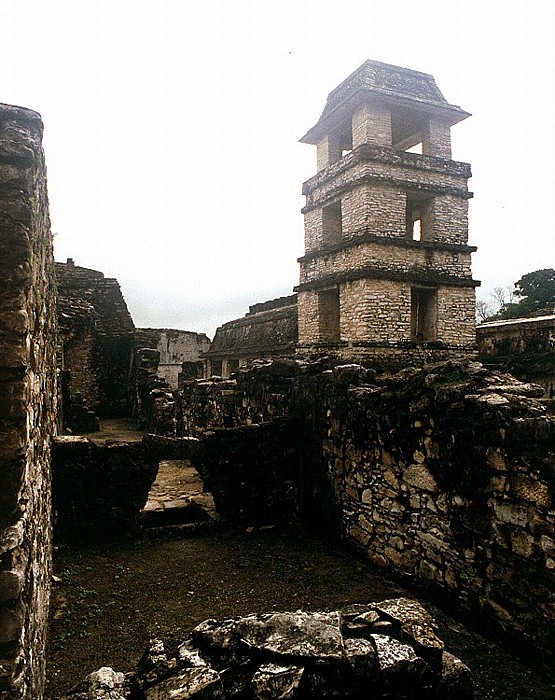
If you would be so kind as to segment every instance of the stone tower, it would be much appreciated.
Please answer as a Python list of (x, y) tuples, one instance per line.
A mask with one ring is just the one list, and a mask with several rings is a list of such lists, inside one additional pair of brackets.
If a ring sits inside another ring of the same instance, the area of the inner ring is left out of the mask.
[(480, 284), (472, 279), (470, 254), (476, 249), (467, 245), (470, 165), (451, 160), (450, 127), (470, 115), (459, 107), (447, 103), (431, 75), (368, 60), (330, 93), (318, 123), (300, 140), (317, 146), (317, 174), (304, 183), (305, 253), (300, 260), (300, 282), (298, 287), (299, 349), (305, 352), (324, 352), (351, 359), (368, 360), (386, 367), (468, 354), (475, 349), (475, 287)]

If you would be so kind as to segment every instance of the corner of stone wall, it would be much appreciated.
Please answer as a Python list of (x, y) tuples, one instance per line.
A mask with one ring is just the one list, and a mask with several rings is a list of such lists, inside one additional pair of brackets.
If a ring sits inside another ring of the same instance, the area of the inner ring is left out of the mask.
[(54, 265), (46, 185), (46, 171), (42, 146), (42, 123), (39, 114), (23, 108), (0, 105), (0, 696), (8, 700), (40, 700), (43, 695), (45, 668), (45, 647), (51, 574), (51, 479), (50, 452), (57, 421), (57, 384), (55, 328), (56, 318)]

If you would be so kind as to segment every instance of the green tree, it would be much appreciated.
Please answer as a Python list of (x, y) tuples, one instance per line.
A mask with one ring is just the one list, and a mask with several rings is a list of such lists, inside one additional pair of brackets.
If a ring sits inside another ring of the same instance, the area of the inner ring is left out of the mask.
[(555, 306), (555, 269), (549, 268), (527, 273), (514, 284), (514, 299), (519, 301), (510, 301), (503, 304), (499, 312), (495, 315), (494, 319), (507, 319), (524, 317), (543, 309)]

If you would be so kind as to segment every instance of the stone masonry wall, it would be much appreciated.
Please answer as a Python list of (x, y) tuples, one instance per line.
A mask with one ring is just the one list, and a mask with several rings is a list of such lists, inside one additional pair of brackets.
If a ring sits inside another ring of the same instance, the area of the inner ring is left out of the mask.
[(217, 328), (215, 336), (205, 357), (206, 361), (206, 376), (219, 375), (227, 377), (239, 368), (261, 357), (275, 357), (293, 354), (298, 339), (297, 296), (291, 295), (251, 306), (248, 313), (244, 317), (228, 322)]
[(539, 317), (533, 317), (484, 323), (477, 326), (477, 337), (481, 362), (500, 367), (510, 372), (523, 381), (532, 381), (544, 387), (546, 397), (555, 398), (555, 315), (547, 315)]
[[(297, 483), (291, 502), (306, 505), (312, 524), (334, 529), (375, 563), (447, 597), (461, 610), (475, 612), (529, 648), (553, 649), (555, 529), (553, 465), (555, 460), (555, 420), (535, 397), (542, 393), (540, 388), (522, 384), (509, 375), (488, 372), (478, 363), (452, 361), (402, 372), (391, 379), (375, 380), (373, 372), (353, 364), (333, 368), (327, 361), (313, 364), (291, 360), (271, 363), (237, 374), (233, 381), (189, 383), (180, 399), (179, 431), (202, 437), (206, 430), (238, 428), (286, 417), (297, 422), (314, 460), (307, 484)], [(251, 461), (256, 462), (256, 443), (243, 431), (243, 452), (252, 447)], [(274, 442), (274, 461), (280, 463), (279, 442)], [(257, 486), (250, 481), (244, 487), (255, 495)], [(249, 480), (258, 478), (256, 470), (250, 471)]]
[(60, 436), (54, 440), (52, 454), (53, 476), (52, 494), (55, 518), (54, 529), (56, 542), (101, 543), (124, 537), (136, 536), (140, 529), (140, 512), (147, 500), (149, 491), (158, 471), (158, 458), (146, 447), (145, 442), (119, 442), (99, 444), (82, 436)]
[[(306, 205), (303, 214), (325, 205), (341, 196), (344, 189), (358, 185), (360, 193), (371, 187), (379, 187), (378, 191), (383, 193), (383, 198), (375, 200), (376, 194), (369, 195), (368, 206), (372, 206), (373, 211), (380, 207), (394, 207), (388, 219), (398, 221), (398, 230), (377, 230), (373, 232), (383, 235), (406, 236), (403, 192), (410, 190), (428, 192), (454, 208), (457, 221), (464, 224), (462, 231), (466, 231), (466, 201), (470, 196), (467, 187), (467, 179), (470, 175), (470, 168), (467, 164), (410, 153), (401, 153), (375, 146), (362, 145), (325, 170), (303, 183), (303, 192), (306, 196)], [(438, 222), (436, 241), (464, 243), (459, 233), (452, 239), (450, 219)], [(305, 231), (306, 253), (317, 249), (321, 241), (312, 237), (310, 228)], [(353, 219), (353, 228), (348, 230), (350, 236), (358, 229)], [(395, 191), (399, 193), (393, 203), (389, 194)], [(359, 204), (367, 206), (364, 197)]]
[[(70, 386), (72, 393), (71, 399), (76, 403), (81, 403), (101, 417), (128, 416), (131, 410), (131, 393), (129, 378), (134, 347), (134, 325), (117, 280), (105, 277), (101, 272), (78, 266), (71, 259), (66, 263), (55, 263), (58, 282), (59, 325), (62, 369), (71, 372)], [(69, 412), (65, 417), (67, 429), (77, 430), (77, 426), (71, 424)]]
[(135, 331), (135, 343), (138, 350), (144, 348), (157, 349), (160, 357), (157, 370), (158, 376), (166, 381), (173, 390), (178, 388), (178, 378), (184, 362), (193, 365), (197, 363), (202, 364), (202, 354), (210, 348), (210, 340), (205, 334), (175, 329), (142, 328)]
[(471, 279), (471, 261), (469, 253), (445, 249), (431, 248), (424, 243), (408, 241), (382, 247), (368, 245), (374, 242), (369, 234), (359, 238), (360, 242), (351, 246), (332, 251), (325, 257), (306, 258), (301, 272), (300, 283), (302, 284), (316, 280), (326, 276), (360, 268), (370, 268), (379, 273), (391, 273), (407, 277), (418, 276), (424, 278), (430, 275), (430, 268), (434, 270), (435, 276), (449, 276), (462, 279)]
[(0, 697), (4, 700), (38, 700), (43, 696), (45, 661), (44, 655), (51, 573), (51, 538), (50, 461), (51, 441), (56, 429), (57, 386), (55, 352), (55, 297), (54, 268), (46, 186), (46, 171), (41, 144), (42, 124), (39, 114), (23, 108), (0, 105)]
[[(474, 288), (462, 287), (440, 286), (438, 292), (437, 341), (420, 346), (411, 341), (411, 285), (405, 281), (357, 279), (340, 284), (340, 340), (335, 351), (338, 357), (357, 359), (366, 365), (393, 369), (412, 364), (422, 364), (432, 359), (436, 360), (447, 359), (454, 348), (462, 355), (473, 356), (475, 352)], [(319, 335), (318, 293), (314, 291), (299, 292), (299, 340), (305, 354), (318, 352), (318, 344), (310, 341)], [(325, 351), (330, 352), (329, 343)]]
[[(341, 503), (343, 532), (376, 564), (431, 584), (463, 609), (469, 609), (494, 621), (506, 636), (529, 639), (541, 657), (542, 650), (553, 649), (555, 524), (554, 495), (555, 422), (535, 398), (542, 390), (501, 375), (490, 374), (477, 363), (464, 364), (451, 362), (409, 375), (400, 375), (383, 387), (351, 389), (347, 415), (332, 408), (324, 451), (332, 480)], [(548, 650), (543, 661), (548, 664)]]

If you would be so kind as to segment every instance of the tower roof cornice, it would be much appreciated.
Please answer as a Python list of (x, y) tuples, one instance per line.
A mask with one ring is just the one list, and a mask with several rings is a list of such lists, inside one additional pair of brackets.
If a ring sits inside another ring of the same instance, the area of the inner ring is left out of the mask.
[(437, 86), (433, 76), (425, 73), (368, 59), (328, 95), (325, 107), (318, 121), (300, 140), (304, 143), (317, 144), (321, 137), (335, 125), (350, 117), (355, 107), (366, 99), (373, 98), (403, 107), (439, 116), (446, 120), (451, 126), (471, 115), (459, 106), (449, 104)]

